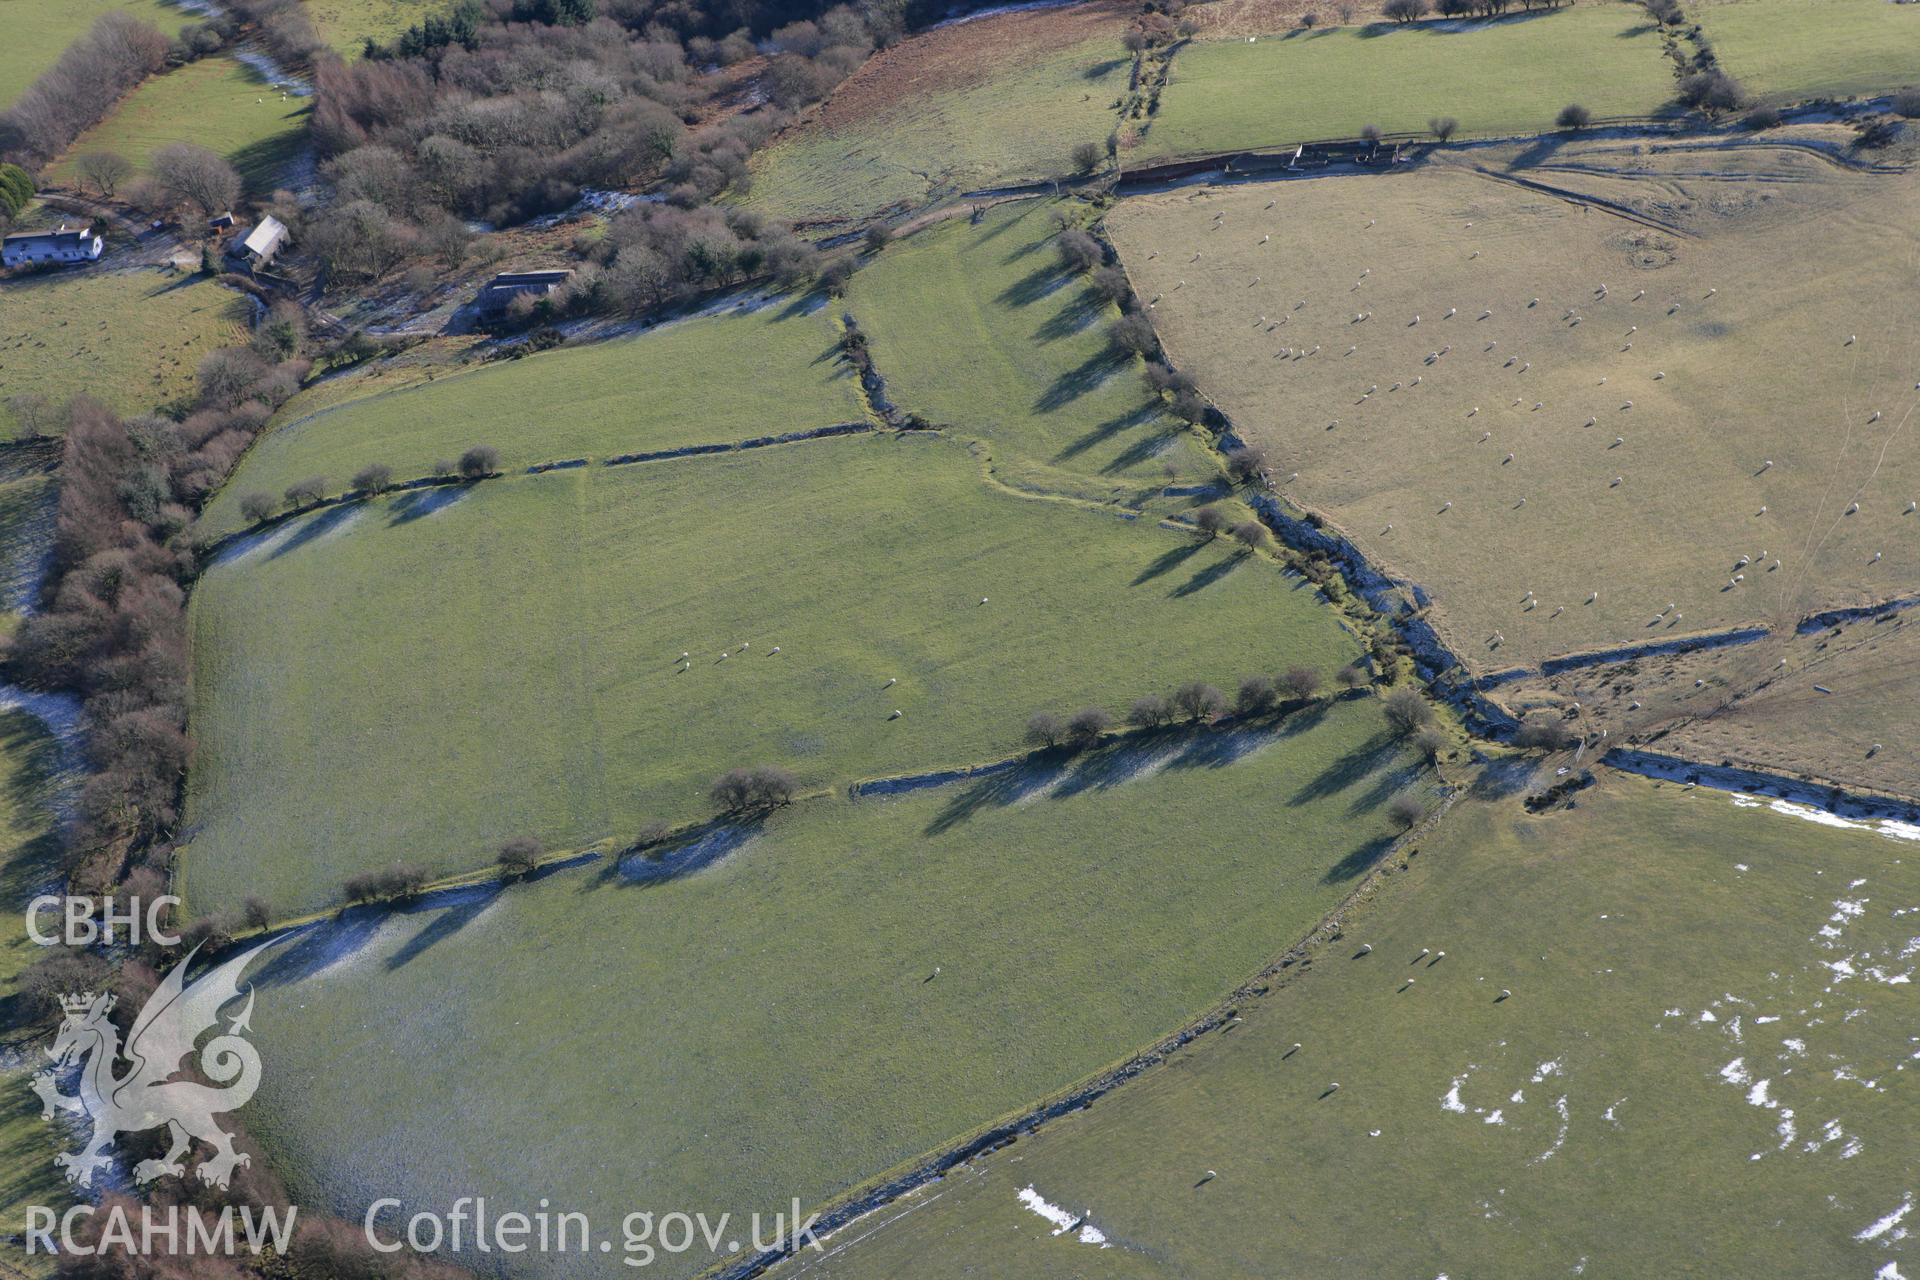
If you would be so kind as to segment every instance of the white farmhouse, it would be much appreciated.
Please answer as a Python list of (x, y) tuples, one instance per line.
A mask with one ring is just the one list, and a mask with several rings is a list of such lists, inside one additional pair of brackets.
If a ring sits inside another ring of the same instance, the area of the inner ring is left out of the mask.
[(72, 264), (97, 260), (103, 252), (104, 240), (89, 226), (70, 228), (63, 224), (56, 230), (12, 233), (4, 236), (4, 249), (0, 256), (0, 264), (8, 268), (45, 264)]

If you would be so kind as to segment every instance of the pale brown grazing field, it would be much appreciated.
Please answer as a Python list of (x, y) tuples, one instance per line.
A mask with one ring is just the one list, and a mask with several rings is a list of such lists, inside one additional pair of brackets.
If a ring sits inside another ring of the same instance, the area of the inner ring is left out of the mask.
[(1349, 536), (1376, 564), (1431, 594), (1434, 625), (1476, 672), (1535, 664), (1545, 658), (1760, 623), (1781, 627), (1819, 609), (1877, 601), (1920, 589), (1920, 411), (1920, 222), (1920, 178), (1854, 171), (1814, 148), (1833, 136), (1780, 131), (1735, 145), (1546, 140), (1523, 152), (1461, 151), (1391, 174), (1184, 188), (1121, 203), (1106, 224), (1171, 356), (1250, 438), (1268, 448), (1278, 489)]

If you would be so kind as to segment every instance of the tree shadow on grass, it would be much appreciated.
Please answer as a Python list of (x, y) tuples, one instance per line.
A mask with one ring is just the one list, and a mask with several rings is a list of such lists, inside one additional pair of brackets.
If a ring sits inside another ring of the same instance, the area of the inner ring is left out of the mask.
[(1123, 58), (1113, 58), (1089, 66), (1083, 72), (1083, 78), (1090, 80), (1096, 80), (1129, 65), (1131, 60)]
[(1168, 593), (1172, 598), (1183, 598), (1196, 594), (1226, 577), (1252, 554), (1243, 550), (1238, 553), (1227, 555), (1197, 570), (1188, 580)]
[(1103, 348), (1085, 359), (1077, 366), (1060, 374), (1035, 401), (1034, 407), (1037, 412), (1051, 412), (1065, 406), (1098, 386), (1129, 359), (1127, 354), (1108, 348)]
[(288, 167), (300, 156), (307, 144), (306, 116), (311, 115), (311, 107), (300, 113), (301, 119), (283, 131), (248, 144), (229, 154), (227, 158), (242, 178), (247, 191), (258, 193), (272, 190)]
[(467, 495), (471, 485), (443, 485), (408, 492), (393, 502), (388, 525), (401, 525), (441, 511)]
[(940, 835), (966, 822), (983, 810), (1011, 806), (1047, 790), (1064, 777), (1068, 766), (1062, 753), (1044, 752), (1010, 769), (998, 770), (960, 789), (941, 809), (927, 825), (925, 835)]
[(385, 968), (391, 972), (401, 968), (439, 943), (455, 935), (492, 905), (506, 886), (502, 882), (492, 881), (448, 897), (438, 897), (430, 909), (438, 912), (385, 961)]
[[(1143, 404), (1137, 409), (1109, 418), (1058, 451), (1051, 460), (1055, 464), (1066, 463), (1110, 440), (1125, 431), (1154, 421), (1160, 413), (1153, 404)], [(1157, 435), (1156, 441), (1165, 437)]]
[(1101, 475), (1119, 474), (1151, 461), (1173, 442), (1177, 440), (1180, 434), (1177, 430), (1166, 430), (1137, 438), (1101, 467)]
[(1063, 263), (1047, 262), (1030, 270), (1027, 274), (1003, 289), (994, 299), (996, 303), (1013, 308), (1023, 308), (1041, 300), (1072, 283), (1072, 273)]
[(306, 516), (295, 531), (271, 550), (268, 559), (280, 558), (350, 523), (362, 513), (359, 503), (343, 503)]
[(1192, 539), (1170, 548), (1156, 557), (1131, 581), (1130, 585), (1139, 586), (1176, 569), (1202, 550), (1206, 543)]
[(1392, 847), (1395, 836), (1383, 834), (1375, 837), (1347, 853), (1341, 860), (1328, 869), (1321, 879), (1323, 883), (1334, 884), (1353, 880), (1372, 868)]
[(1310, 730), (1326, 716), (1327, 704), (1318, 702), (1304, 706), (1294, 704), (1273, 715), (1215, 726), (1178, 725), (1128, 734), (1077, 754), (1066, 748), (1042, 750), (1013, 766), (978, 779), (958, 791), (930, 821), (924, 833), (935, 836), (959, 827), (984, 810), (1011, 807), (1025, 802), (1056, 801), (1109, 790), (1169, 770), (1226, 768), (1285, 738)]
[(331, 919), (309, 926), (290, 937), (249, 980), (267, 987), (290, 985), (303, 981), (355, 956), (371, 942), (393, 909), (369, 906), (348, 908)]
[(1033, 336), (1038, 343), (1047, 344), (1083, 332), (1099, 318), (1107, 304), (1102, 296), (1090, 288), (1082, 286), (1074, 298), (1035, 330)]
[(1377, 771), (1397, 754), (1396, 742), (1388, 733), (1379, 732), (1335, 759), (1288, 800), (1289, 807), (1301, 807), (1331, 797), (1356, 785)]
[(765, 833), (766, 817), (757, 815), (715, 821), (678, 839), (640, 851), (632, 851), (612, 860), (595, 880), (598, 885), (615, 884), (628, 887), (652, 887), (685, 877), (712, 866), (742, 849)]
[[(812, 314), (824, 308), (831, 301), (825, 289), (818, 288), (795, 292), (787, 303), (776, 315), (776, 320), (790, 320)], [(837, 353), (837, 345), (830, 350)]]

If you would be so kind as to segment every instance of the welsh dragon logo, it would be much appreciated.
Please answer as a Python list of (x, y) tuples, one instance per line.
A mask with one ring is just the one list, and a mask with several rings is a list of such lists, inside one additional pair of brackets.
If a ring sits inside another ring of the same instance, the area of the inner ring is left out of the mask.
[[(221, 1009), (240, 997), (239, 976), (265, 943), (224, 962), (188, 986), (184, 977), (198, 947), (173, 968), (142, 1008), (123, 1049), (118, 1030), (109, 1019), (116, 997), (89, 992), (62, 998), (65, 1016), (49, 1053), (55, 1067), (36, 1074), (31, 1085), (43, 1102), (42, 1120), (51, 1120), (57, 1111), (88, 1116), (93, 1125), (90, 1139), (79, 1153), (60, 1153), (53, 1158), (70, 1183), (90, 1187), (95, 1170), (111, 1162), (105, 1152), (120, 1134), (166, 1126), (171, 1144), (162, 1158), (140, 1161), (133, 1173), (138, 1184), (185, 1172), (182, 1160), (196, 1138), (216, 1150), (196, 1171), (202, 1181), (225, 1189), (235, 1167), (251, 1163), (247, 1155), (234, 1151), (232, 1136), (215, 1123), (214, 1115), (235, 1110), (252, 1098), (261, 1077), (261, 1057), (244, 1035), (249, 1029), (254, 993), (221, 1033), (198, 1049), (198, 1069), (212, 1084), (172, 1079), (196, 1051), (196, 1040), (218, 1023)], [(83, 1061), (77, 1097), (58, 1092), (56, 1073)]]

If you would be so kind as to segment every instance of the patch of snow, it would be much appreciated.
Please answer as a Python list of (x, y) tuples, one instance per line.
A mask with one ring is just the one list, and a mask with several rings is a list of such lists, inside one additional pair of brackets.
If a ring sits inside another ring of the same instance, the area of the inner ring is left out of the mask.
[(1752, 1079), (1744, 1066), (1744, 1057), (1737, 1057), (1722, 1068), (1719, 1074), (1727, 1083), (1739, 1086), (1749, 1084)]
[(1054, 1224), (1052, 1235), (1058, 1236), (1078, 1226), (1077, 1238), (1081, 1243), (1098, 1245), (1103, 1248), (1110, 1247), (1106, 1237), (1083, 1216), (1077, 1218), (1067, 1210), (1046, 1200), (1030, 1185), (1019, 1192), (1019, 1201), (1035, 1214)]
[(1913, 1193), (1909, 1192), (1898, 1206), (1857, 1233), (1855, 1237), (1857, 1241), (1865, 1242), (1888, 1236), (1890, 1243), (1905, 1238), (1907, 1232), (1899, 1225), (1913, 1209)]
[(1566, 1095), (1561, 1095), (1553, 1104), (1560, 1122), (1557, 1134), (1551, 1146), (1531, 1162), (1535, 1164), (1541, 1163), (1551, 1158), (1561, 1150), (1567, 1138), (1570, 1126), (1569, 1110)]

